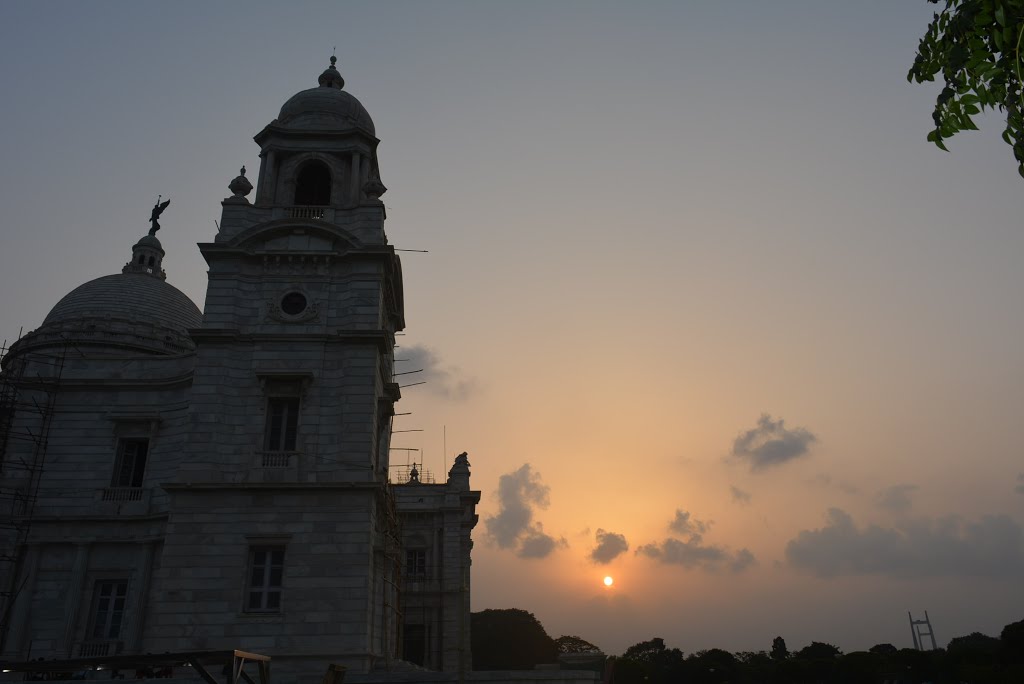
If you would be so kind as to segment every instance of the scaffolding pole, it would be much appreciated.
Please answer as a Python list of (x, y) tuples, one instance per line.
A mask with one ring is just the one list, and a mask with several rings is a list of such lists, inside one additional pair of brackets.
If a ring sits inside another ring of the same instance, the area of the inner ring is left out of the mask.
[(55, 353), (28, 351), (8, 357), (11, 350), (6, 344), (0, 346), (0, 359), (4, 361), (0, 376), (0, 525), (5, 543), (0, 551), (0, 588), (0, 652), (4, 648), (10, 629), (10, 618), (21, 587), (19, 579), (31, 528), (40, 483), (45, 466), (50, 427), (67, 355), (69, 343), (65, 340)]

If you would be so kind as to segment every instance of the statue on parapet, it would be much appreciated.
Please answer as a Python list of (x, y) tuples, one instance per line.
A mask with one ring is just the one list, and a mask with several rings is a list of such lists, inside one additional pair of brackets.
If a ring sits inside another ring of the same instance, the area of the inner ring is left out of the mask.
[(152, 226), (148, 234), (155, 237), (155, 233), (160, 229), (160, 224), (158, 220), (159, 216), (162, 214), (169, 204), (170, 200), (160, 203), (161, 196), (158, 196), (158, 199), (152, 210), (151, 216), (149, 220), (152, 224)]

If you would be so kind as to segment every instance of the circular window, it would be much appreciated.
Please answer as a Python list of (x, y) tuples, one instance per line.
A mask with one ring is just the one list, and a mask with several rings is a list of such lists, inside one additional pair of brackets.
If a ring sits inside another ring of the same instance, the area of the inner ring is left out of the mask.
[(303, 312), (307, 306), (307, 301), (305, 296), (298, 292), (292, 292), (287, 294), (282, 298), (280, 306), (281, 310), (287, 315), (294, 316)]

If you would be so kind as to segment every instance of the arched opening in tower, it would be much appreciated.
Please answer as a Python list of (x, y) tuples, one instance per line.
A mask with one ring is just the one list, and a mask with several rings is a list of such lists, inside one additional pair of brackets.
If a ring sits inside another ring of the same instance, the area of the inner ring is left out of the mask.
[(310, 161), (301, 168), (297, 176), (294, 205), (330, 206), (331, 194), (331, 177), (329, 169), (322, 161)]

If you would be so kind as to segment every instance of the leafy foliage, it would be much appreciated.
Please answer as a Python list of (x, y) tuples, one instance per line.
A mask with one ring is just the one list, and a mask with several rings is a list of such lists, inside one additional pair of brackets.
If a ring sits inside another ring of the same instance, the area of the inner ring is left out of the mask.
[(555, 642), (546, 632), (541, 624), (533, 614), (519, 609), (495, 609), (471, 613), (471, 646), (473, 658), (473, 668), (477, 670), (533, 670), (538, 664), (555, 663), (557, 658), (557, 650)]
[(1006, 625), (1003, 629), (1000, 636), (1004, 657), (1007, 662), (1024, 665), (1024, 620), (1023, 620)]
[(615, 680), (621, 684), (656, 684), (681, 681), (684, 664), (683, 652), (676, 648), (667, 648), (663, 639), (657, 638), (637, 643), (626, 650), (622, 657), (615, 661)]
[[(927, 652), (880, 643), (868, 650), (843, 654), (835, 645), (816, 641), (791, 653), (781, 636), (773, 640), (771, 654), (764, 651), (731, 653), (717, 648), (698, 651), (685, 658), (680, 648), (669, 648), (661, 637), (633, 644), (621, 657), (611, 659), (615, 684), (803, 684), (830, 682), (838, 684), (861, 684), (865, 682), (898, 681), (908, 684), (955, 684), (966, 682), (1002, 684), (1024, 682), (1024, 620), (1006, 625), (998, 639), (976, 632), (950, 640), (947, 648)], [(560, 648), (563, 653), (582, 653), (597, 647), (578, 636), (567, 636), (551, 639), (534, 615), (521, 609), (485, 610), (471, 615), (473, 665), (476, 670), (533, 670), (537, 664), (555, 663)]]
[(797, 658), (811, 660), (832, 660), (841, 655), (841, 651), (835, 646), (827, 643), (814, 641), (809, 645), (800, 650), (796, 655)]
[[(934, 127), (927, 139), (946, 151), (944, 141), (962, 130), (978, 130), (971, 117), (987, 109), (1005, 111), (1006, 123), (1003, 138), (1013, 149), (1020, 173), (1024, 178), (1024, 96), (1021, 85), (1024, 62), (1021, 51), (1024, 37), (1024, 0), (945, 0), (945, 7), (935, 15), (919, 45), (917, 55), (908, 75), (908, 82), (934, 81), (940, 73), (945, 85), (937, 98), (933, 115)], [(927, 0), (938, 5), (940, 0)]]
[(773, 640), (770, 656), (774, 660), (779, 661), (784, 660), (789, 657), (789, 652), (785, 641), (781, 636), (777, 636)]
[(555, 639), (555, 644), (559, 654), (573, 654), (584, 653), (601, 652), (601, 649), (592, 643), (574, 635), (564, 635)]

